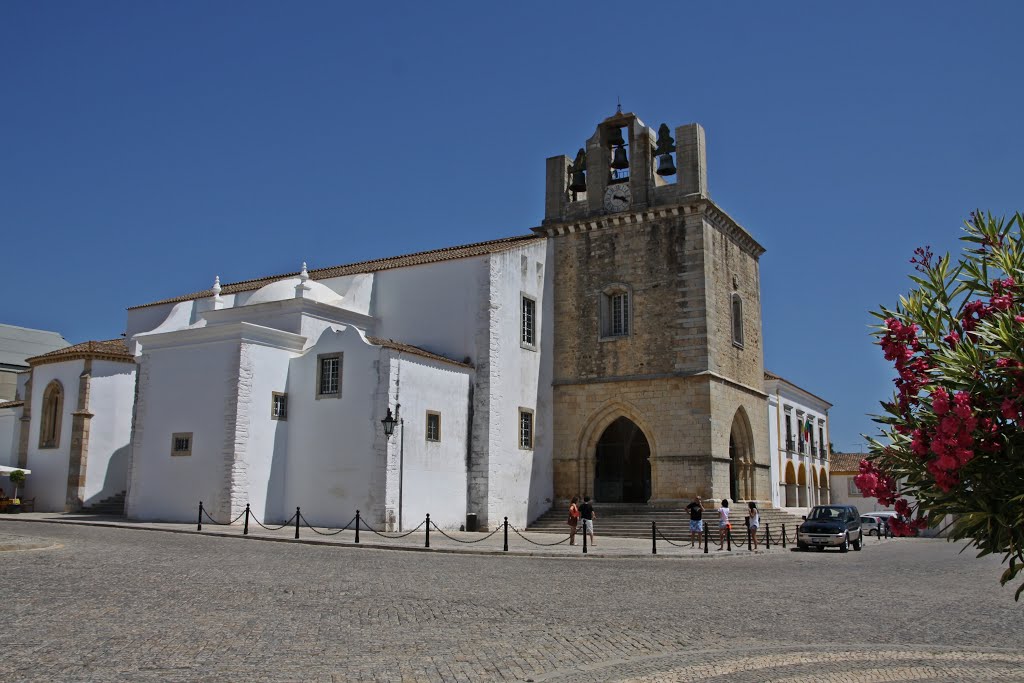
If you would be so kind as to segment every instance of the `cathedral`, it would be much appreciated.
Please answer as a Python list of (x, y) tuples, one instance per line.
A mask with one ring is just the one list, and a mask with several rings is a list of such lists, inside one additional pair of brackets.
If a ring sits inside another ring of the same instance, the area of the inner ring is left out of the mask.
[[(493, 528), (505, 517), (520, 527), (575, 495), (589, 495), (602, 504), (679, 506), (694, 495), (787, 504), (788, 471), (804, 465), (787, 428), (786, 442), (775, 435), (766, 378), (763, 355), (758, 242), (709, 197), (704, 129), (698, 124), (653, 129), (629, 112), (603, 120), (575, 155), (547, 159), (544, 220), (526, 234), (480, 243), (291, 273), (223, 285), (129, 308), (124, 338), (73, 345), (30, 358), (15, 400), (0, 404), (0, 432), (0, 450), (0, 463), (30, 469), (26, 487), (38, 511), (80, 511), (113, 499), (132, 520), (195, 521), (199, 502), (218, 520), (234, 519), (248, 504), (260, 520), (286, 521), (298, 506), (311, 525), (342, 526), (358, 511), (371, 523), (392, 530), (413, 529), (427, 513), (443, 528), (458, 528), (473, 514), (483, 528)], [(817, 419), (821, 460), (809, 470), (825, 478), (826, 403), (819, 401), (817, 417), (800, 407), (800, 427)]]

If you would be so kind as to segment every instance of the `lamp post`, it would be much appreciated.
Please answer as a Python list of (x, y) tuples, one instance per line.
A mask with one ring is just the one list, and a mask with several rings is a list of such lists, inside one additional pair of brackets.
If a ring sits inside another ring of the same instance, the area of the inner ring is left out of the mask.
[(390, 407), (388, 407), (386, 416), (381, 421), (386, 439), (388, 439), (393, 435), (396, 424), (401, 426), (400, 440), (399, 469), (399, 478), (398, 485), (399, 489), (398, 514), (398, 532), (403, 530), (402, 524), (404, 461), (404, 420), (400, 418), (400, 404), (396, 404), (394, 413), (393, 415)]

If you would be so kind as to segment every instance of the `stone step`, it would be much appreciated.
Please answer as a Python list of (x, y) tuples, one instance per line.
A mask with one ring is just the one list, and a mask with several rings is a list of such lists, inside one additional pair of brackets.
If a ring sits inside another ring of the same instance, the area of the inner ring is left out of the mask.
[(106, 498), (92, 505), (84, 506), (81, 510), (82, 513), (110, 516), (123, 516), (124, 514), (126, 491), (121, 492)]

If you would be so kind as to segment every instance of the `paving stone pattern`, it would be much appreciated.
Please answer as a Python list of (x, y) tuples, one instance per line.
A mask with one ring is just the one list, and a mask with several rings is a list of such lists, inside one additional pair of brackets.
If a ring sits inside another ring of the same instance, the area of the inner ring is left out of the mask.
[(15, 551), (0, 553), (4, 589), (0, 681), (691, 681), (1024, 681), (1024, 606), (997, 584), (997, 560), (977, 559), (942, 541), (918, 539), (874, 545), (859, 553), (776, 553), (737, 555), (714, 563), (690, 558), (562, 558), (402, 552), (112, 528), (4, 521), (0, 521), (0, 545)]

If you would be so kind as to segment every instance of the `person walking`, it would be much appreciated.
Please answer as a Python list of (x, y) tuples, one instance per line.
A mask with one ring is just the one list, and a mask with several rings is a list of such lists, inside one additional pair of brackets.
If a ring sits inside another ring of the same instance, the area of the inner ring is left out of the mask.
[(569, 508), (568, 523), (570, 527), (570, 541), (569, 545), (575, 545), (575, 535), (576, 535), (580, 517), (580, 513), (578, 505), (578, 496), (573, 496)]
[(757, 549), (759, 545), (758, 537), (757, 535), (759, 527), (759, 513), (755, 501), (750, 501), (748, 504), (748, 530), (752, 537), (753, 545), (753, 549)]
[(719, 545), (718, 550), (722, 550), (724, 546), (726, 538), (726, 535), (731, 528), (729, 517), (730, 512), (728, 499), (722, 499), (719, 511)]
[(700, 536), (703, 531), (703, 522), (702, 518), (704, 507), (702, 502), (699, 496), (695, 496), (692, 502), (686, 507), (690, 516), (689, 526), (691, 539), (691, 547), (695, 547), (695, 544), (699, 546), (700, 540)]
[(583, 534), (589, 534), (591, 547), (596, 545), (594, 541), (593, 525), (593, 521), (596, 517), (596, 513), (591, 503), (589, 496), (584, 496), (584, 502), (579, 508), (580, 515), (583, 521)]

